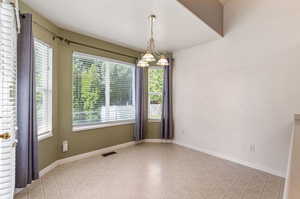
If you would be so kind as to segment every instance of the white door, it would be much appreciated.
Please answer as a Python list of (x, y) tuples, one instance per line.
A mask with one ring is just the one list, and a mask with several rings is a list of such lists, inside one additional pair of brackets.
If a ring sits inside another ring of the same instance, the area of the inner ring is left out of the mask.
[(14, 145), (15, 141), (16, 124), (16, 98), (17, 72), (16, 57), (17, 51), (16, 46), (17, 40), (15, 14), (13, 6), (5, 0), (0, 5), (0, 199), (13, 199), (13, 196), (15, 184), (15, 149)]

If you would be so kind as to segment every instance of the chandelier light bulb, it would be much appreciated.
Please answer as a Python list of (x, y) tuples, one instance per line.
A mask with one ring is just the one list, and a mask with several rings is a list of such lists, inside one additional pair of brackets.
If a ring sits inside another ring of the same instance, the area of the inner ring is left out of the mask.
[(146, 52), (146, 53), (142, 58), (143, 61), (147, 62), (151, 62), (156, 61), (155, 56), (154, 58), (154, 54), (153, 56), (150, 52)]
[(158, 60), (157, 65), (162, 66), (168, 66), (169, 64), (168, 60), (167, 59), (164, 55), (161, 55), (160, 59)]
[(145, 62), (145, 61), (141, 59), (140, 61), (139, 59), (137, 66), (142, 67), (148, 67), (149, 66), (148, 62)]

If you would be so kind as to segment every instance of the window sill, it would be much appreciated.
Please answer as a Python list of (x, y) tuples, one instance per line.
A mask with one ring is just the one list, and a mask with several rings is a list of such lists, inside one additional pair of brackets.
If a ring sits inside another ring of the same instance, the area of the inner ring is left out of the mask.
[(74, 132), (78, 132), (83, 131), (96, 129), (103, 128), (118, 126), (126, 125), (131, 124), (135, 124), (135, 121), (125, 121), (123, 122), (115, 122), (102, 124), (94, 125), (78, 126), (72, 128), (73, 133)]
[(53, 136), (52, 130), (45, 132), (38, 136), (38, 140), (39, 142), (44, 140)]
[(161, 119), (149, 119), (148, 122), (151, 123), (161, 123)]

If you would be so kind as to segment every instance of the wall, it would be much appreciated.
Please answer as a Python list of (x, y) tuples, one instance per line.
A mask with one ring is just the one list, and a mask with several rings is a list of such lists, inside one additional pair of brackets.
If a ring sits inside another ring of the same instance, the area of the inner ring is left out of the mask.
[[(284, 1), (262, 0), (230, 0), (224, 6), (224, 23), (225, 37), (221, 39), (188, 49), (182, 50), (174, 53), (175, 60), (174, 75), (174, 96), (175, 138), (177, 142), (253, 166), (275, 174), (285, 176), (293, 114), (300, 111), (300, 58), (300, 27), (298, 23), (300, 19), (300, 2), (295, 0)], [(254, 143), (256, 152), (250, 152), (250, 147)]]
[[(39, 142), (39, 164), (40, 170), (46, 167), (55, 161), (62, 158), (95, 150), (106, 147), (133, 141), (133, 132), (134, 124), (102, 128), (77, 132), (72, 132), (72, 52), (77, 51), (110, 58), (124, 61), (134, 63), (134, 59), (109, 53), (102, 51), (76, 45), (68, 45), (61, 41), (52, 39), (53, 35), (38, 25), (33, 24), (34, 32), (34, 36), (52, 46), (54, 50), (53, 83), (53, 136)], [(33, 20), (37, 22), (52, 32), (74, 41), (79, 42), (117, 52), (137, 57), (139, 52), (120, 46), (59, 28), (40, 15), (25, 4), (21, 2), (21, 13), (33, 13)], [(160, 123), (148, 123), (147, 128), (146, 138), (159, 138)], [(63, 154), (61, 145), (63, 140), (68, 140), (69, 144), (69, 151)]]
[[(100, 51), (79, 46), (60, 43), (60, 56), (59, 81), (60, 86), (59, 89), (59, 110), (58, 115), (60, 123), (60, 127), (59, 131), (60, 133), (59, 144), (64, 140), (68, 140), (69, 144), (69, 151), (63, 154), (60, 145), (58, 147), (59, 158), (63, 158), (78, 154), (87, 152), (110, 146), (132, 141), (133, 139), (133, 124), (96, 129), (77, 132), (72, 132), (72, 52), (77, 51), (95, 55), (118, 59), (123, 59), (123, 61), (133, 62), (135, 60), (129, 60), (125, 57), (119, 57), (112, 54), (108, 54)], [(69, 31), (62, 30), (60, 34), (67, 38), (80, 42), (83, 42), (88, 44), (97, 45), (98, 41), (92, 38), (83, 36)], [(114, 48), (112, 44), (104, 43), (108, 46), (104, 48), (109, 49), (117, 50), (118, 52), (122, 52), (122, 48)], [(129, 51), (133, 55), (137, 54), (133, 51)], [(105, 45), (98, 45), (102, 47)]]
[(192, 0), (176, 0), (179, 2), (193, 13), (209, 26), (211, 28), (214, 30), (219, 34), (223, 36), (223, 6), (219, 0), (200, 0), (196, 1)]
[(298, 114), (299, 115), (295, 115), (295, 122), (293, 135), (292, 137), (289, 157), (288, 174), (287, 181), (286, 179), (285, 192), (284, 199), (298, 199), (300, 196), (300, 188), (299, 190), (300, 184), (300, 115)]

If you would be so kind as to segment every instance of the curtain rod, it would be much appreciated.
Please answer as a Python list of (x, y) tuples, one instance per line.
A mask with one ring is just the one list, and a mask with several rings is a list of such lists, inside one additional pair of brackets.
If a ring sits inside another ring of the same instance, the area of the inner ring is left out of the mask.
[(58, 39), (67, 43), (68, 44), (73, 44), (82, 46), (86, 47), (91, 48), (102, 51), (117, 55), (124, 56), (130, 58), (137, 59), (138, 57), (133, 56), (122, 53), (121, 53), (114, 51), (108, 50), (103, 48), (97, 47), (87, 44), (70, 40), (65, 38), (61, 36), (60, 36), (47, 28), (37, 22), (33, 20), (32, 22), (40, 27), (53, 35), (53, 40)]

